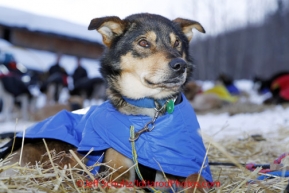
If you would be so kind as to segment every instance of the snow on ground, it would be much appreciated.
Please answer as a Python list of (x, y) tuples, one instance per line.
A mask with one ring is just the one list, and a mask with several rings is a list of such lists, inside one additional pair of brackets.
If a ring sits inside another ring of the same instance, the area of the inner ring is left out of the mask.
[[(277, 135), (278, 131), (281, 127), (289, 130), (289, 105), (287, 108), (280, 106), (276, 106), (275, 108), (258, 113), (252, 113), (238, 114), (231, 117), (228, 113), (214, 114), (209, 113), (202, 115), (197, 115), (202, 131), (205, 134), (216, 139), (223, 139), (229, 137), (242, 138), (247, 135), (258, 134), (265, 136), (270, 136)], [(2, 123), (0, 123), (0, 132), (13, 131), (21, 131), (35, 123), (31, 122), (25, 122), (20, 120), (19, 122), (13, 121)], [(241, 89), (241, 90), (249, 92), (251, 97), (249, 99), (250, 101), (254, 101), (259, 104), (263, 98), (259, 96), (253, 91), (251, 82), (246, 80), (241, 80), (236, 83)], [(87, 109), (85, 110), (80, 110), (79, 113), (84, 113)], [(207, 82), (203, 84), (209, 85), (211, 83)]]
[[(260, 134), (265, 136), (269, 136), (278, 135), (278, 129), (283, 128), (287, 128), (289, 131), (289, 107), (285, 108), (278, 104), (275, 108), (266, 110), (262, 112), (256, 113), (247, 113), (239, 114), (231, 116), (227, 113), (216, 114), (208, 113), (203, 115), (197, 115), (199, 123), (203, 133), (215, 139), (223, 139), (227, 137), (242, 138), (249, 135)], [(236, 80), (236, 85), (240, 90), (249, 94), (249, 98), (246, 99), (247, 101), (252, 103), (261, 105), (262, 101), (270, 96), (269, 93), (261, 96), (253, 89), (253, 85), (252, 81), (246, 80)], [(208, 89), (214, 85), (211, 81), (206, 81), (201, 83), (204, 90)]]
[(272, 110), (268, 110), (258, 113), (243, 114), (239, 114), (231, 116), (225, 113), (217, 115), (215, 114), (198, 115), (199, 123), (203, 132), (207, 135), (215, 139), (223, 139), (228, 137), (233, 138), (242, 138), (249, 135), (260, 134), (264, 136), (269, 136), (273, 137), (273, 135), (278, 134), (278, 131), (281, 127), (289, 129), (289, 107), (285, 108), (281, 106), (276, 106), (276, 108)]

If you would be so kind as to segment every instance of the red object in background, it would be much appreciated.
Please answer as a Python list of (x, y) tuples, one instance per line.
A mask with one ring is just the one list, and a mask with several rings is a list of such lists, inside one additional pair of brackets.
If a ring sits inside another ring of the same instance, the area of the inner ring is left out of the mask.
[(280, 96), (285, 99), (288, 100), (289, 100), (289, 75), (283, 75), (272, 82), (271, 87), (272, 90), (279, 89), (280, 89)]
[(11, 61), (8, 65), (9, 68), (12, 69), (17, 69), (17, 63), (15, 61)]
[(284, 153), (276, 159), (274, 160), (274, 164), (281, 164), (282, 159), (286, 157), (287, 156), (289, 156), (289, 153)]

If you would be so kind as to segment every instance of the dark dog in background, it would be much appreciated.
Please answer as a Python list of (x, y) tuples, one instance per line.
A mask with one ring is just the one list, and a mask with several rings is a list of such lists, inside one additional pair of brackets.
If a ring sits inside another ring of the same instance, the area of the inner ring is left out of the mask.
[[(166, 111), (162, 104), (158, 101), (162, 100), (175, 99), (175, 104), (181, 103), (182, 99), (181, 94), (183, 87), (190, 77), (193, 70), (193, 66), (192, 59), (189, 53), (189, 43), (193, 36), (193, 31), (194, 28), (203, 33), (206, 33), (201, 24), (195, 21), (179, 18), (172, 21), (159, 15), (149, 14), (134, 14), (122, 20), (117, 16), (99, 18), (93, 19), (89, 26), (89, 30), (96, 30), (102, 35), (104, 43), (108, 48), (101, 61), (101, 73), (107, 83), (107, 94), (109, 102), (113, 105), (115, 109), (125, 115), (142, 115), (154, 118), (156, 115), (156, 108), (160, 110), (157, 116), (165, 115)], [(121, 168), (112, 174), (112, 180), (124, 172), (127, 172), (116, 180), (134, 181), (135, 174), (133, 169), (129, 169), (134, 165), (132, 160), (112, 148), (106, 149), (104, 160), (110, 168)], [(34, 145), (25, 144), (22, 159), (23, 164), (30, 162), (35, 163), (43, 153), (39, 147), (42, 144), (37, 144), (37, 150)], [(205, 179), (196, 172), (186, 177), (167, 175), (168, 179), (177, 179), (183, 181), (190, 181), (202, 183), (206, 183)], [(147, 98), (154, 101), (155, 108), (140, 107), (132, 104), (125, 99), (135, 100), (142, 99)], [(191, 187), (184, 192), (205, 192), (205, 187)], [(58, 148), (65, 142), (55, 141), (49, 144), (49, 149)], [(19, 157), (15, 156), (14, 161), (19, 160)], [(67, 151), (67, 147), (63, 147), (63, 150)], [(150, 167), (147, 167), (146, 171), (150, 171)]]
[(257, 76), (254, 77), (253, 80), (255, 87), (260, 94), (267, 93), (265, 92), (269, 92), (271, 93), (271, 97), (267, 99), (262, 103), (267, 104), (279, 104), (287, 102), (289, 102), (289, 71), (282, 71), (272, 75), (270, 78), (264, 78)]
[(87, 99), (90, 100), (94, 100), (92, 99), (104, 101), (107, 99), (106, 94), (106, 86), (105, 81), (104, 79), (99, 77), (91, 78), (86, 77), (81, 79), (74, 84), (74, 88), (70, 91), (70, 95), (73, 96), (78, 96), (82, 97), (83, 100)]
[(59, 102), (60, 95), (63, 88), (67, 87), (67, 77), (60, 73), (55, 73), (51, 75), (48, 75), (48, 73), (43, 73), (40, 77), (41, 83), (40, 87), (40, 91), (46, 95), (46, 103), (49, 104), (54, 104)]

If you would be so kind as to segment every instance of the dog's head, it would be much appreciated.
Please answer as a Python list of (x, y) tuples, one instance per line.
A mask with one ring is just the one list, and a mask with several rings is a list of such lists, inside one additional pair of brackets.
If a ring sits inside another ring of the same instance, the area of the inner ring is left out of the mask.
[(102, 35), (104, 43), (108, 48), (101, 62), (101, 71), (103, 76), (107, 81), (110, 94), (122, 96), (133, 99), (149, 98), (156, 99), (163, 99), (175, 96), (181, 91), (182, 86), (191, 75), (193, 67), (192, 60), (189, 54), (189, 42), (192, 38), (193, 34), (192, 29), (195, 28), (199, 31), (204, 33), (205, 31), (201, 25), (195, 21), (179, 18), (172, 21), (159, 15), (149, 14), (136, 14), (128, 17), (123, 20), (115, 16), (110, 17), (96, 18), (92, 20), (88, 28), (90, 30), (96, 29)]
[(104, 77), (108, 80), (109, 86), (114, 88), (124, 96), (134, 99), (147, 97), (156, 98), (165, 98), (178, 92), (189, 76), (192, 71), (193, 65), (190, 57), (188, 51), (189, 42), (193, 37), (192, 29), (195, 28), (201, 32), (205, 32), (203, 28), (198, 22), (179, 18), (171, 21), (159, 15), (147, 14), (136, 14), (128, 17), (123, 20), (115, 16), (111, 17), (97, 18), (92, 20), (89, 26), (90, 30), (96, 29), (102, 35), (104, 44), (108, 47), (108, 49), (102, 60), (102, 72)]

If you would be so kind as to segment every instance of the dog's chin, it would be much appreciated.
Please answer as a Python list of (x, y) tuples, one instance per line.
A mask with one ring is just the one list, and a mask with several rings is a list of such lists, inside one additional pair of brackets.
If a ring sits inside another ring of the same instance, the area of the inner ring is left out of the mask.
[(147, 79), (145, 79), (145, 84), (146, 82), (147, 86), (154, 88), (160, 88), (165, 89), (176, 90), (180, 89), (183, 84), (184, 84), (185, 80), (185, 78), (181, 77), (178, 77), (174, 78), (163, 80), (156, 82), (151, 81)]

